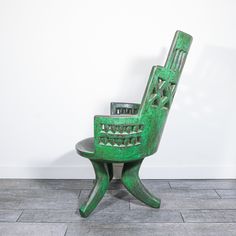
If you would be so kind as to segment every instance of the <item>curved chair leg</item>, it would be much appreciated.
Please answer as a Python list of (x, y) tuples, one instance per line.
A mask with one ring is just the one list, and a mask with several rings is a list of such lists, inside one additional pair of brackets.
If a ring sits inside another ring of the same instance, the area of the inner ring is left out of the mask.
[(91, 161), (95, 171), (96, 177), (96, 181), (94, 186), (89, 196), (89, 198), (86, 203), (81, 206), (79, 210), (82, 217), (86, 217), (90, 215), (90, 214), (97, 206), (99, 202), (100, 202), (109, 186), (109, 176), (107, 171), (105, 167), (105, 164), (101, 162)]
[(123, 168), (122, 175), (122, 179), (121, 177), (122, 182), (129, 192), (138, 199), (147, 205), (154, 208), (159, 208), (161, 200), (152, 195), (144, 186), (141, 181), (139, 177), (139, 170), (143, 160), (139, 160), (137, 161), (132, 162), (128, 163), (125, 163)]
[[(109, 177), (110, 182), (113, 178), (113, 167), (112, 163), (108, 163), (104, 164), (106, 165), (109, 176)], [(94, 182), (93, 183), (95, 184), (96, 183), (96, 179), (92, 181)]]
[(109, 175), (110, 182), (113, 178), (113, 167), (112, 163), (107, 163), (107, 167)]

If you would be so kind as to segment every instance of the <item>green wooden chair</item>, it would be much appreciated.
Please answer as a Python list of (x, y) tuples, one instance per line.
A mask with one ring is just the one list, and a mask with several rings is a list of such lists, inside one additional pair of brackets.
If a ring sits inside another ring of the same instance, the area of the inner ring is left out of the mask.
[(112, 163), (124, 163), (121, 180), (124, 185), (131, 194), (150, 207), (156, 208), (160, 208), (160, 200), (151, 194), (143, 185), (139, 177), (139, 170), (144, 158), (155, 153), (158, 147), (166, 120), (177, 86), (192, 40), (191, 36), (181, 31), (177, 31), (174, 38), (164, 67), (162, 66), (153, 66), (141, 104), (125, 103), (111, 103), (111, 116), (94, 116), (94, 138), (89, 138), (81, 141), (76, 145), (76, 149), (79, 154), (84, 157), (89, 158), (94, 168), (96, 176), (96, 181), (87, 201), (87, 202), (80, 207), (80, 213), (82, 217), (87, 217), (96, 207), (103, 197), (113, 177), (113, 168)]

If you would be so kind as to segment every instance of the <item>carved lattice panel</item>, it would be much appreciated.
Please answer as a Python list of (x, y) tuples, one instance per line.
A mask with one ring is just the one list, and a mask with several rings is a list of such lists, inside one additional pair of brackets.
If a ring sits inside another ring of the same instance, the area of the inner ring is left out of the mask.
[(159, 76), (156, 83), (153, 86), (149, 101), (153, 107), (162, 107), (168, 109), (169, 109), (176, 89), (176, 82), (173, 82), (175, 81), (169, 79), (165, 79)]
[(99, 144), (101, 145), (117, 147), (129, 147), (139, 145), (141, 144), (141, 134), (144, 128), (144, 126), (140, 124), (121, 125), (117, 125), (101, 124), (101, 128), (99, 140)]

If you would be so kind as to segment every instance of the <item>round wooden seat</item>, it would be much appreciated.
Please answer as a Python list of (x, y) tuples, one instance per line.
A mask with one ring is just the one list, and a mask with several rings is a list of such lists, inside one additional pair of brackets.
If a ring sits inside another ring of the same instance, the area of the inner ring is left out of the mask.
[(95, 138), (92, 137), (82, 140), (76, 144), (76, 149), (79, 155), (83, 156), (84, 157), (93, 157), (94, 155), (95, 150), (94, 143), (94, 139)]

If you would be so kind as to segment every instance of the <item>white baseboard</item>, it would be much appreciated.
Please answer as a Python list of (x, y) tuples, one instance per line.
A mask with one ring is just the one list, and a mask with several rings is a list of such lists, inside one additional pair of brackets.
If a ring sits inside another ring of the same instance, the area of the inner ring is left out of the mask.
[[(186, 166), (182, 167), (178, 166), (145, 166), (145, 165), (141, 167), (140, 173), (140, 177), (144, 179), (219, 179), (236, 178), (236, 166)], [(84, 166), (72, 167), (33, 167), (0, 167), (0, 178), (31, 178), (54, 179), (89, 179), (94, 178), (94, 172), (92, 166), (88, 165)], [(119, 178), (122, 167), (122, 165), (117, 165), (115, 168), (115, 177)]]

